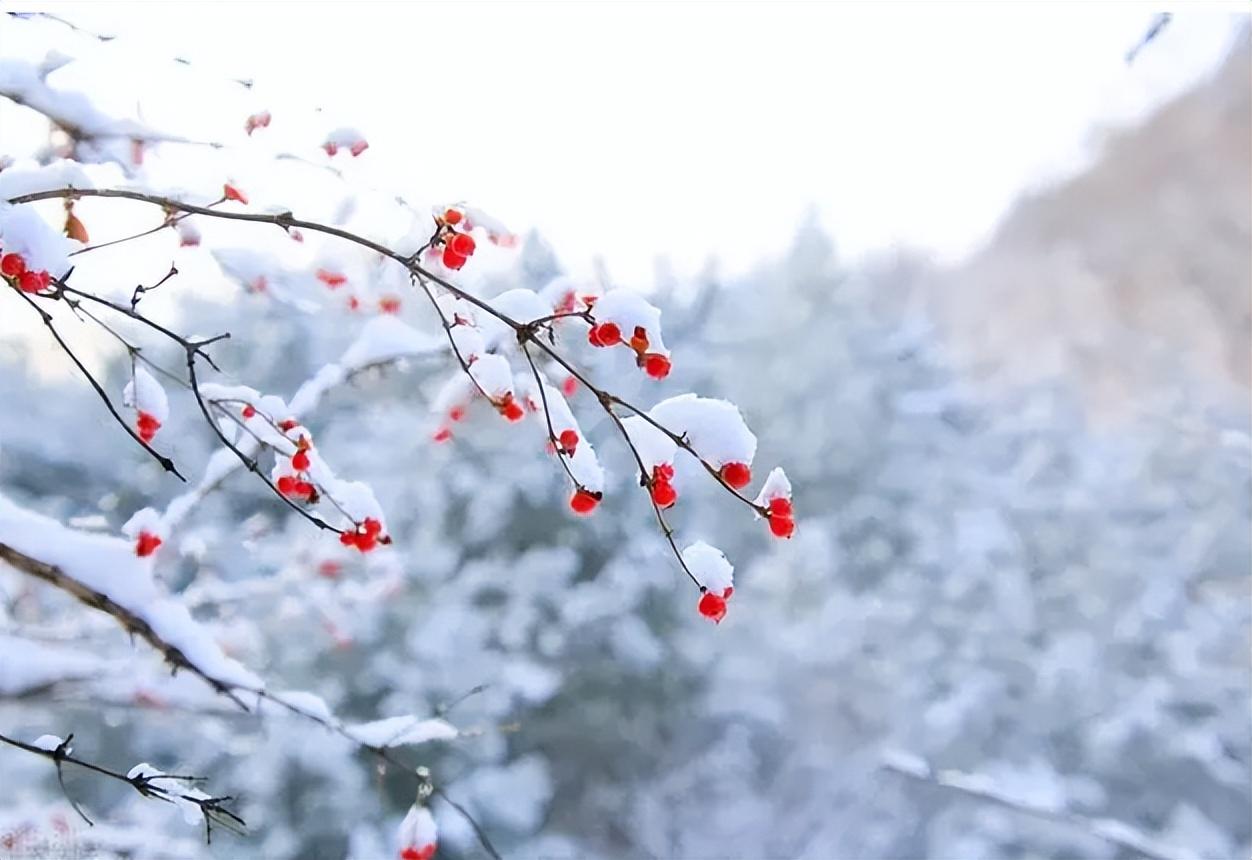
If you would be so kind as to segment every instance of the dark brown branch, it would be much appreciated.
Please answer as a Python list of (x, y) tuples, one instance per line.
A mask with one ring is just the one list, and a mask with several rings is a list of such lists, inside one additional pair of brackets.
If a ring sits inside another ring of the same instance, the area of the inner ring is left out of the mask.
[(343, 535), (344, 530), (335, 527), (297, 504), (280, 491), (267, 475), (263, 473), (255, 459), (244, 452), (227, 437), (211, 414), (200, 390), (196, 370), (196, 360), (199, 352), (189, 347), (186, 354), (186, 362), (191, 390), (203, 416), (223, 446), (235, 454), (244, 467), (255, 475), (288, 507), (319, 528)]
[[(17, 204), (47, 199), (76, 199), (82, 197), (101, 197), (129, 199), (163, 207), (167, 211), (178, 211), (226, 219), (271, 224), (288, 231), (293, 227), (334, 236), (369, 249), (404, 266), (419, 283), (438, 313), (453, 350), (463, 370), (470, 376), (479, 392), (487, 399), (491, 399), (469, 372), (469, 364), (461, 354), (451, 335), (451, 325), (442, 313), (428, 282), (437, 284), (453, 295), (496, 318), (514, 330), (521, 345), (532, 342), (590, 390), (618, 427), (640, 466), (643, 486), (648, 493), (663, 532), (685, 572), (699, 588), (704, 589), (683, 562), (669, 527), (660, 509), (651, 498), (650, 477), (613, 407), (618, 406), (627, 409), (664, 433), (680, 448), (699, 461), (708, 474), (730, 494), (761, 516), (770, 517), (769, 509), (756, 503), (725, 482), (717, 469), (700, 455), (685, 437), (663, 426), (642, 409), (594, 384), (551, 345), (536, 335), (539, 328), (565, 316), (590, 317), (590, 312), (550, 315), (531, 322), (516, 321), (483, 300), (425, 269), (417, 261), (420, 254), (406, 256), (384, 245), (340, 228), (295, 218), (289, 211), (277, 215), (219, 210), (154, 195), (121, 189), (78, 189), (68, 188), (43, 191), (11, 198), (10, 203)], [(438, 237), (438, 231), (422, 248), (430, 247)], [(243, 457), (245, 466), (251, 461)]]
[(213, 823), (241, 836), (246, 825), (242, 818), (224, 806), (233, 797), (198, 797), (158, 784), (158, 780), (202, 781), (202, 778), (177, 775), (136, 773), (133, 777), (87, 760), (75, 757), (70, 752), (73, 733), (54, 749), (50, 750), (0, 734), (0, 742), (51, 761), (56, 768), (59, 785), (73, 808), (90, 827), (95, 825), (67, 791), (62, 776), (62, 765), (68, 763), (128, 785), (143, 797), (172, 802), (177, 799), (195, 804), (200, 808), (206, 827), (206, 842), (211, 842), (211, 828)]
[[(244, 710), (249, 710), (239, 695), (245, 693), (270, 702), (290, 713), (313, 722), (348, 740), (359, 749), (374, 756), (382, 762), (409, 773), (418, 773), (418, 768), (399, 759), (386, 747), (367, 744), (358, 739), (338, 721), (305, 709), (269, 692), (263, 688), (231, 683), (217, 678), (200, 668), (184, 655), (181, 650), (162, 639), (147, 622), (102, 593), (90, 588), (54, 566), (33, 558), (5, 544), (0, 542), (0, 559), (22, 572), (44, 581), (72, 595), (85, 604), (111, 616), (127, 631), (142, 638), (177, 669), (185, 669), (205, 681), (215, 692), (228, 698)], [(474, 829), (485, 849), (495, 858), (500, 857), (475, 821)], [(17, 742), (21, 746), (46, 755), (47, 751)], [(90, 770), (96, 767), (84, 763)]]
[(88, 606), (111, 616), (129, 633), (143, 639), (177, 670), (185, 670), (204, 680), (216, 692), (226, 696), (246, 711), (248, 706), (233, 692), (232, 685), (207, 673), (188, 658), (180, 649), (165, 641), (148, 622), (103, 593), (90, 588), (57, 567), (27, 555), (4, 543), (0, 543), (0, 560), (20, 571), (48, 583), (69, 594)]
[(167, 471), (186, 483), (186, 479), (177, 469), (172, 459), (159, 453), (134, 430), (119, 413), (108, 394), (61, 336), (52, 321), (52, 316), (21, 290), (13, 290), (37, 313), (62, 350), (80, 371), (103, 402), (111, 415), (127, 434)]

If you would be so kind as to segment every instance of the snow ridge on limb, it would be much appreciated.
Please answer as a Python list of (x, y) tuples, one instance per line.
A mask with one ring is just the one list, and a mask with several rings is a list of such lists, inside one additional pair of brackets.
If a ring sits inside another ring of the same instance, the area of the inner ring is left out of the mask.
[(921, 757), (906, 750), (890, 749), (884, 751), (881, 758), (882, 769), (907, 778), (982, 799), (1023, 814), (1062, 824), (1151, 860), (1185, 860), (1194, 856), (1191, 852), (1169, 846), (1122, 821), (1108, 818), (1093, 818), (1077, 813), (1040, 806), (997, 789), (993, 781), (985, 775), (947, 769), (935, 770)]
[(261, 679), (222, 652), (209, 632), (197, 623), (180, 603), (162, 592), (152, 575), (149, 564), (138, 557), (129, 543), (102, 535), (79, 532), (46, 517), (23, 510), (0, 495), (0, 559), (19, 570), (59, 588), (89, 606), (111, 615), (129, 632), (144, 639), (173, 667), (191, 672), (246, 709), (234, 690), (238, 688), (261, 688)]

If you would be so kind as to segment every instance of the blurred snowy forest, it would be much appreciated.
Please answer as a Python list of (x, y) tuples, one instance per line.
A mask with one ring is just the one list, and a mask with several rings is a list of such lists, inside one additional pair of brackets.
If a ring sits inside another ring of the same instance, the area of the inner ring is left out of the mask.
[[(851, 263), (814, 223), (799, 228), (790, 247), (746, 276), (661, 282), (656, 295), (677, 360), (665, 391), (696, 390), (736, 402), (757, 431), (763, 461), (785, 463), (802, 510), (795, 539), (769, 543), (721, 515), (716, 486), (694, 488), (683, 526), (706, 534), (737, 561), (736, 607), (718, 628), (696, 616), (637, 492), (626, 452), (604, 451), (615, 486), (595, 519), (573, 520), (553, 465), (500, 422), (467, 425), (449, 445), (432, 443), (429, 404), (450, 366), (442, 351), (359, 377), (327, 394), (309, 422), (341, 470), (371, 484), (388, 514), (392, 550), (352, 556), (236, 475), (195, 507), (159, 571), (233, 656), (287, 688), (316, 690), (345, 719), (427, 712), (485, 684), (448, 713), (464, 736), (419, 747), (420, 757), (511, 858), (1246, 857), (1252, 850), (1252, 734), (1249, 351), (1252, 347), (1252, 50), (1246, 37), (1218, 72), (1135, 128), (1112, 133), (1089, 170), (1018, 201), (987, 245), (957, 266), (942, 267), (906, 249)], [(302, 720), (242, 713), (191, 677), (175, 676), (112, 622), (19, 573), (0, 569), (0, 731), (22, 737), (70, 733), (98, 758), (208, 775), (215, 790), (236, 795), (249, 835), (204, 838), (165, 807), (68, 769), (68, 787), (98, 821), (89, 829), (72, 813), (47, 762), (0, 747), (0, 834), (27, 833), (28, 846), (74, 844), (83, 856), (373, 858), (394, 856), (393, 832), (413, 797), (340, 738)], [(14, 501), (73, 525), (115, 533), (133, 509), (167, 503), (180, 489), (109, 423), (90, 389), (46, 365), (63, 360), (23, 339), (0, 344), (0, 487)], [(233, 332), (219, 359), (228, 375), (287, 396), (355, 339), (341, 315), (305, 313), (235, 287), (232, 295), (182, 295), (177, 312), (198, 332)], [(562, 273), (561, 250), (530, 234), (511, 265), (475, 287), (486, 297), (518, 286), (539, 289)], [(203, 463), (214, 447), (190, 405), (175, 398), (170, 428), (180, 462)], [(481, 856), (466, 823), (440, 815), (442, 858)], [(400, 318), (438, 337), (429, 309), (413, 301)], [(115, 391), (130, 377), (121, 354), (106, 374)], [(606, 430), (576, 394), (591, 434)]]

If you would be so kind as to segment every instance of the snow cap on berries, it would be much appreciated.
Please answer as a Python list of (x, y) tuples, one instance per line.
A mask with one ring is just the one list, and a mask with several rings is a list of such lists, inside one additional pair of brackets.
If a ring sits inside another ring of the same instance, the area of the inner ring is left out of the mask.
[(165, 527), (159, 513), (151, 508), (145, 508), (136, 512), (122, 527), (122, 533), (135, 542), (135, 553), (141, 557), (148, 557), (154, 554), (157, 548), (163, 543), (165, 535)]
[(80, 245), (69, 239), (59, 230), (51, 226), (32, 207), (25, 205), (15, 206), (0, 202), (0, 248), (4, 254), (16, 253), (22, 257), (27, 270), (37, 272), (46, 271), (54, 277), (61, 277), (69, 268), (68, 254)]
[(647, 470), (651, 473), (657, 466), (672, 465), (678, 449), (676, 443), (666, 434), (640, 416), (632, 416), (621, 420), (627, 435), (636, 449)]
[(437, 825), (429, 810), (424, 806), (413, 805), (409, 810), (401, 824), (398, 833), (400, 849), (399, 860), (431, 860), (437, 847), (438, 837)]
[(571, 453), (558, 452), (558, 456), (564, 457), (574, 479), (579, 485), (592, 493), (602, 493), (605, 485), (605, 474), (590, 440), (585, 435), (562, 393), (552, 385), (544, 383), (542, 397), (532, 378), (523, 381), (523, 393), (528, 404), (542, 411), (545, 397), (549, 416), (542, 422), (546, 432), (548, 419), (560, 444), (562, 437), (572, 433), (575, 440)]
[(649, 411), (649, 415), (661, 424), (680, 436), (685, 436), (698, 455), (718, 468), (729, 463), (739, 463), (750, 466), (756, 452), (757, 442), (755, 435), (750, 431), (737, 407), (728, 401), (702, 397), (689, 393), (661, 401)]
[(168, 420), (169, 412), (168, 399), (163, 387), (147, 370), (140, 366), (136, 366), (132, 379), (126, 386), (123, 392), (123, 404), (139, 411), (146, 412), (163, 424)]
[(469, 373), (485, 393), (494, 400), (501, 400), (514, 394), (513, 374), (509, 362), (503, 357), (493, 354), (486, 354), (479, 357), (469, 368)]
[[(637, 293), (624, 289), (614, 289), (607, 292), (594, 303), (593, 314), (599, 325), (615, 324), (624, 342), (632, 346), (641, 354), (656, 354), (667, 358), (670, 354), (662, 339), (660, 310)], [(631, 340), (635, 337), (638, 329), (644, 340), (643, 345), (633, 345)]]
[(733, 588), (733, 567), (722, 552), (704, 541), (698, 541), (682, 550), (682, 557), (688, 568), (700, 583), (711, 592), (721, 595), (727, 588)]
[(145, 443), (151, 442), (160, 428), (168, 421), (169, 408), (168, 399), (163, 388), (157, 380), (142, 367), (136, 366), (132, 379), (126, 386), (123, 392), (123, 404), (134, 409), (136, 413), (136, 429), (139, 436)]
[(336, 155), (340, 149), (347, 151), (354, 157), (358, 156), (366, 150), (369, 145), (364, 135), (355, 128), (347, 127), (341, 127), (330, 131), (323, 142), (322, 147), (330, 156)]
[(775, 467), (769, 474), (755, 500), (755, 505), (768, 507), (771, 501), (780, 498), (790, 500), (792, 496), (792, 487), (782, 467)]

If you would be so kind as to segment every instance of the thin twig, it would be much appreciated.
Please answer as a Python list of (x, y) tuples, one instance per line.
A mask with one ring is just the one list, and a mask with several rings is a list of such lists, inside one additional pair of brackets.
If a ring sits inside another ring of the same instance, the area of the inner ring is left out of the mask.
[(86, 378), (91, 386), (103, 402), (114, 419), (125, 431), (137, 443), (168, 472), (185, 482), (187, 480), (177, 469), (172, 459), (158, 452), (136, 432), (120, 414), (105, 390), (61, 336), (52, 321), (52, 316), (21, 290), (14, 290), (39, 316), (62, 350)]
[(60, 786), (71, 805), (90, 827), (95, 825), (69, 794), (62, 778), (62, 764), (68, 763), (128, 785), (142, 796), (172, 802), (177, 799), (194, 804), (200, 808), (206, 827), (206, 842), (211, 842), (211, 827), (213, 822), (231, 832), (242, 835), (247, 825), (242, 818), (222, 805), (235, 798), (229, 796), (217, 797), (200, 797), (182, 792), (158, 783), (159, 780), (188, 781), (203, 781), (199, 778), (178, 775), (137, 773), (131, 776), (70, 754), (73, 733), (52, 750), (31, 744), (0, 734), (0, 742), (51, 761), (55, 766)]

